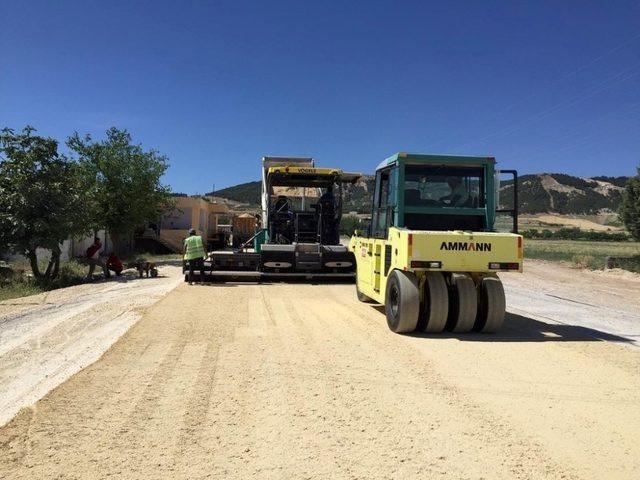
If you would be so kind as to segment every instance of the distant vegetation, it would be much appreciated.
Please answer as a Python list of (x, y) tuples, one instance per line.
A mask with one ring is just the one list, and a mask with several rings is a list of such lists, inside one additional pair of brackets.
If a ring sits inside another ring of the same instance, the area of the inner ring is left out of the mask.
[(345, 215), (342, 219), (340, 227), (340, 234), (344, 236), (352, 236), (356, 230), (363, 230), (368, 223), (355, 216)]
[(261, 201), (260, 199), (261, 193), (261, 181), (255, 181), (253, 182), (249, 182), (237, 185), (212, 192), (215, 196), (253, 205), (260, 205)]
[(547, 229), (537, 230), (539, 229), (530, 229), (520, 232), (525, 238), (538, 239), (571, 240), (579, 240), (600, 241), (617, 242), (628, 241), (632, 238), (625, 232), (588, 231), (576, 227), (572, 228), (560, 228), (554, 231)]
[(640, 273), (640, 244), (636, 242), (601, 242), (574, 240), (546, 240), (526, 239), (525, 244), (525, 259), (539, 259), (553, 261), (565, 261), (581, 268), (598, 269), (604, 269), (607, 257), (618, 257), (623, 258), (619, 266), (627, 270)]
[(625, 189), (623, 197), (622, 205), (620, 209), (620, 216), (623, 223), (634, 239), (640, 241), (640, 166), (638, 169), (638, 175), (629, 180)]

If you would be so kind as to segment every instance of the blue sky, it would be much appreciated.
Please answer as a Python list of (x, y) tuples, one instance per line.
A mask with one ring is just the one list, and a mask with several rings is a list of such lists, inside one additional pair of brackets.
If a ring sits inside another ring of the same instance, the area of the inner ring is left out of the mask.
[(100, 136), (110, 125), (130, 129), (135, 141), (166, 154), (172, 163), (165, 180), (177, 191), (197, 193), (259, 178), (259, 160), (262, 155), (311, 155), (321, 164), (370, 173), (380, 160), (396, 151), (493, 155), (504, 168), (516, 168), (522, 173), (549, 171), (588, 176), (633, 174), (640, 161), (640, 1), (443, 1), (433, 2), (181, 1), (0, 1), (0, 125), (18, 128), (31, 123), (41, 134), (63, 139), (74, 131)]

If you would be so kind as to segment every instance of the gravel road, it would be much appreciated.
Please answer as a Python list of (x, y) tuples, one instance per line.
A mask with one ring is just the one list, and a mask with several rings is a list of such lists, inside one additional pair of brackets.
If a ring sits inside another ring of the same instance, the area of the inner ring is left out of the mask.
[(22, 407), (31, 405), (52, 389), (86, 366), (94, 362), (140, 318), (145, 308), (161, 298), (182, 281), (181, 268), (173, 266), (162, 266), (157, 279), (138, 279), (137, 274), (130, 271), (109, 281), (99, 281), (22, 298), (0, 302), (0, 425), (11, 419)]
[[(532, 261), (526, 275), (507, 277), (507, 296), (512, 311), (502, 332), (492, 335), (394, 335), (388, 331), (381, 308), (356, 302), (353, 285), (321, 285), (288, 284), (189, 286), (181, 284), (153, 305), (98, 361), (74, 375), (0, 429), (0, 478), (435, 478), (577, 478), (640, 478), (640, 350), (634, 343), (640, 330), (640, 283), (635, 276), (592, 274)], [(603, 299), (615, 306), (615, 314), (599, 306)]]

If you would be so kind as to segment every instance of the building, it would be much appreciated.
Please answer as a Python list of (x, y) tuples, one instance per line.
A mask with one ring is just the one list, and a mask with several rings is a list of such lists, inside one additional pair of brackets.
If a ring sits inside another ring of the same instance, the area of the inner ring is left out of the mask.
[(188, 236), (188, 232), (191, 228), (195, 228), (198, 235), (201, 235), (207, 244), (216, 243), (219, 239), (218, 220), (220, 215), (229, 215), (228, 205), (211, 202), (208, 198), (183, 196), (175, 196), (176, 208), (171, 212), (162, 217), (156, 233), (161, 243), (175, 251), (181, 251), (184, 238)]

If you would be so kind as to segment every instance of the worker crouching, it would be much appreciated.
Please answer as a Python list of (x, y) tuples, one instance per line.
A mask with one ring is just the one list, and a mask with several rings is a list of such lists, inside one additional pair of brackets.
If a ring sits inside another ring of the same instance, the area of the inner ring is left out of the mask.
[(191, 286), (193, 283), (193, 274), (195, 269), (200, 270), (200, 283), (204, 285), (204, 259), (206, 255), (203, 243), (202, 237), (196, 234), (196, 229), (190, 229), (189, 233), (189, 237), (186, 238), (184, 242), (184, 259), (188, 264), (188, 281)]

